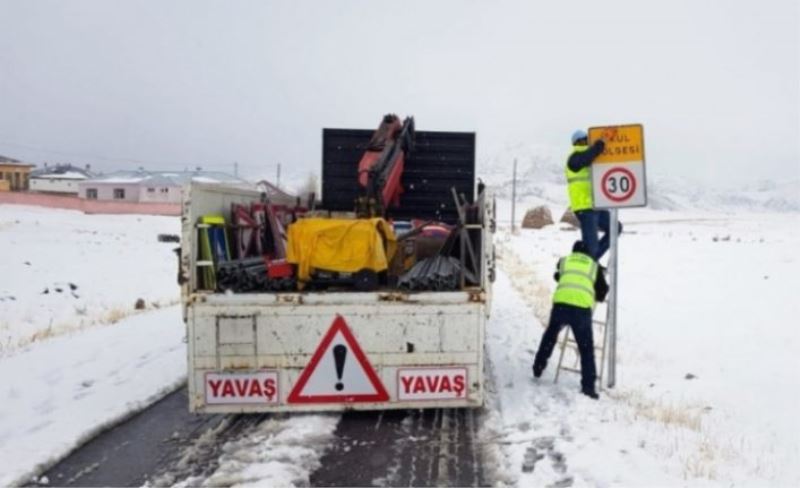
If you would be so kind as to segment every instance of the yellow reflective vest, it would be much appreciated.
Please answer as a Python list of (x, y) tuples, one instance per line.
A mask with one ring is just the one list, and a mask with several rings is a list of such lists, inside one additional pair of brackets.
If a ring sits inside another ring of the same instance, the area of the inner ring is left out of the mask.
[[(570, 203), (570, 209), (574, 212), (593, 208), (592, 187), (590, 165), (576, 172), (571, 171), (568, 165), (566, 165), (566, 173), (567, 185)], [(588, 146), (582, 145), (576, 145), (570, 155), (588, 150)]]
[(582, 253), (573, 253), (559, 261), (559, 281), (553, 297), (553, 302), (584, 308), (593, 308), (595, 301), (595, 291), (594, 284), (597, 277), (598, 265), (591, 257)]

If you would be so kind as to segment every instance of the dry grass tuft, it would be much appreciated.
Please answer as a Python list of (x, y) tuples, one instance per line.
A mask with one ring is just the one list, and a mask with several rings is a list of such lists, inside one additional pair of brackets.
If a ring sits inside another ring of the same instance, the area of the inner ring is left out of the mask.
[(704, 437), (699, 444), (696, 452), (694, 456), (687, 458), (684, 462), (684, 466), (683, 473), (684, 479), (699, 478), (703, 478), (715, 480), (717, 476), (715, 465), (718, 456), (715, 448), (709, 439)]
[[(179, 303), (180, 299), (168, 299), (151, 303), (151, 307), (141, 310), (120, 306), (96, 312), (92, 310), (86, 305), (74, 307), (76, 320), (59, 322), (55, 324), (51, 321), (47, 328), (36, 331), (24, 337), (13, 338), (10, 334), (4, 338), (0, 338), (0, 355), (37, 342), (46, 340), (64, 334), (90, 327), (113, 325), (128, 317), (145, 312), (149, 309), (158, 309)], [(10, 323), (6, 320), (0, 320), (0, 333), (10, 328)], [(22, 320), (33, 322), (33, 314), (26, 316)]]
[(547, 326), (552, 305), (551, 297), (553, 291), (542, 283), (547, 281), (540, 279), (531, 267), (527, 264), (503, 242), (497, 242), (496, 247), (498, 259), (503, 269), (509, 276), (512, 285), (533, 311), (535, 316), (542, 326)]
[(124, 318), (132, 314), (132, 311), (126, 310), (120, 307), (116, 307), (109, 310), (104, 314), (100, 320), (101, 323), (115, 324)]
[(625, 402), (633, 408), (634, 420), (642, 418), (662, 424), (669, 427), (680, 427), (696, 432), (700, 432), (702, 428), (702, 420), (703, 410), (700, 406), (668, 404), (657, 400), (646, 398), (640, 391), (627, 391), (620, 393), (608, 391), (608, 394), (617, 400)]
[(688, 407), (672, 405), (648, 405), (637, 410), (637, 414), (649, 419), (659, 422), (666, 425), (672, 425), (681, 427), (698, 432), (700, 431), (702, 425), (700, 414), (696, 411)]
[(32, 343), (42, 340), (50, 338), (54, 336), (54, 330), (52, 318), (50, 322), (46, 329), (39, 330), (30, 336), (27, 342)]

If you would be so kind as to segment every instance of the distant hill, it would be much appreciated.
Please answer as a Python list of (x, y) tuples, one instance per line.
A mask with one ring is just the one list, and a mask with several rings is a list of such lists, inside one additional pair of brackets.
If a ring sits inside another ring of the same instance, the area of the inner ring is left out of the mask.
[[(728, 211), (744, 210), (752, 211), (800, 212), (800, 179), (783, 182), (763, 181), (740, 187), (712, 188), (688, 179), (656, 174), (648, 172), (648, 207), (660, 210), (689, 210), (694, 209)], [(564, 150), (546, 146), (530, 144), (509, 145), (494, 155), (478, 158), (478, 173), (499, 198), (510, 198), (512, 191), (512, 161), (517, 158), (517, 196), (521, 199), (535, 197), (557, 205), (567, 205), (563, 168)]]

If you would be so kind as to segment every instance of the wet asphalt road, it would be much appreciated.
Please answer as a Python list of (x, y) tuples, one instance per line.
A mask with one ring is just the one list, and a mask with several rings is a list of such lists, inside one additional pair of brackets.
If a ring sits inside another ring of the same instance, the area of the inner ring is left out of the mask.
[[(321, 467), (309, 477), (313, 486), (488, 486), (476, 437), (479, 411), (467, 409), (426, 410), (371, 412), (348, 412), (343, 415), (335, 433), (334, 443), (321, 459)], [(51, 486), (141, 486), (147, 482), (157, 486), (168, 486), (192, 476), (210, 475), (216, 468), (222, 445), (266, 419), (269, 415), (193, 415), (188, 412), (186, 388), (182, 387), (143, 411), (95, 437), (44, 473)]]
[(177, 460), (181, 448), (190, 444), (202, 432), (215, 427), (223, 421), (223, 416), (192, 416), (186, 407), (188, 399), (185, 387), (181, 387), (146, 409), (114, 427), (98, 435), (45, 472), (50, 484), (60, 486), (141, 486), (159, 469)]

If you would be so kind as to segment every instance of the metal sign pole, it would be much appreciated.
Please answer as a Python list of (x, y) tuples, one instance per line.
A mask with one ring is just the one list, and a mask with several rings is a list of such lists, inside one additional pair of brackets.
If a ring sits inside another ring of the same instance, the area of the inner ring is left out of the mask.
[(614, 388), (616, 381), (616, 359), (617, 325), (618, 271), (617, 267), (618, 259), (618, 217), (616, 207), (609, 210), (610, 255), (609, 262), (609, 277), (610, 285), (606, 323), (608, 339), (608, 366), (607, 387)]
[(618, 208), (647, 206), (647, 196), (645, 174), (645, 158), (643, 126), (638, 123), (612, 126), (590, 127), (588, 131), (590, 143), (602, 138), (605, 142), (605, 151), (593, 160), (591, 175), (593, 200), (596, 208), (609, 210), (609, 289), (605, 327), (605, 352), (608, 357), (606, 382), (607, 388), (614, 388), (616, 380), (617, 325), (619, 288), (618, 283), (618, 225)]

